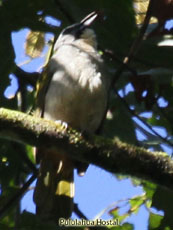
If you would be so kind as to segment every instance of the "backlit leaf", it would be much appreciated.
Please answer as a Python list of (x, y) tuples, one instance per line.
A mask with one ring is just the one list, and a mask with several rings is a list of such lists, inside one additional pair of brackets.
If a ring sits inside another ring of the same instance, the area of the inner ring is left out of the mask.
[[(145, 18), (146, 14), (148, 8), (149, 0), (134, 0), (134, 7), (136, 15), (136, 20), (137, 24), (142, 24)], [(150, 22), (150, 23), (154, 23), (158, 21), (154, 18), (152, 18)]]
[(42, 32), (34, 31), (30, 31), (28, 34), (26, 39), (25, 50), (26, 55), (30, 56), (32, 58), (36, 58), (40, 56), (43, 50), (45, 43), (45, 34)]
[(157, 230), (160, 225), (163, 218), (163, 216), (157, 214), (151, 213), (150, 212), (149, 223), (149, 230), (155, 230), (153, 229)]

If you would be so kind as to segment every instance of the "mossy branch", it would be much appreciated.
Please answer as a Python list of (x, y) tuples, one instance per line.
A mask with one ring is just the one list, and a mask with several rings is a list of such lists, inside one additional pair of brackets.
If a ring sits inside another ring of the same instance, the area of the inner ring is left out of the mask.
[(161, 185), (172, 190), (173, 190), (173, 162), (169, 156), (162, 152), (151, 152), (145, 149), (124, 143), (117, 139), (112, 140), (98, 136), (89, 137), (90, 141), (85, 140), (81, 134), (69, 127), (67, 128), (62, 125), (56, 123), (19, 112), (1, 108), (0, 111), (0, 137), (27, 144), (34, 146), (41, 146), (58, 149), (63, 148), (73, 158), (96, 165), (112, 173), (120, 173), (126, 175), (134, 176), (142, 179), (146, 179)]

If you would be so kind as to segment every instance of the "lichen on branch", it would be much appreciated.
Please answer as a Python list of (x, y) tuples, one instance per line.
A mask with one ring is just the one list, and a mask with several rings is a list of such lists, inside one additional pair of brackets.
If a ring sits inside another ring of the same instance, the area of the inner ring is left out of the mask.
[(109, 139), (99, 136), (91, 136), (86, 140), (81, 133), (71, 128), (58, 123), (33, 116), (20, 112), (2, 108), (0, 110), (0, 138), (9, 139), (18, 142), (35, 146), (39, 146), (58, 149), (62, 148), (67, 150), (65, 152), (75, 159), (96, 165), (110, 172), (137, 177), (141, 179), (145, 179), (154, 182), (167, 188), (173, 190), (173, 162), (167, 154), (162, 152), (152, 152), (144, 148), (138, 147), (122, 142), (117, 138)]

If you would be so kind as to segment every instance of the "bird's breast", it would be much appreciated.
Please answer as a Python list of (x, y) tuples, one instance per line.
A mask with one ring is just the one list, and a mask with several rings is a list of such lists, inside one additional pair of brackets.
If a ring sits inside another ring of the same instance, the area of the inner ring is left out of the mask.
[(106, 108), (107, 100), (107, 90), (105, 82), (105, 77), (102, 73), (99, 67), (101, 65), (101, 61), (100, 57), (96, 55), (94, 56), (88, 53), (74, 47), (70, 47), (66, 46), (66, 47), (58, 52), (52, 59), (49, 66), (50, 72), (54, 72), (48, 89), (45, 100), (45, 108), (44, 117), (55, 120), (61, 120), (66, 122), (73, 127), (81, 130), (85, 130), (90, 132), (94, 132), (98, 127), (101, 121)]

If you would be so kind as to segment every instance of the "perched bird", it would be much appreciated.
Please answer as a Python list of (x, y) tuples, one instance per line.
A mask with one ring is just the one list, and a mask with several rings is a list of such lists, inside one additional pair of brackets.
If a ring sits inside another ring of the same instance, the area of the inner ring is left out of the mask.
[[(73, 128), (83, 132), (92, 134), (97, 132), (105, 116), (108, 100), (109, 82), (109, 78), (102, 59), (97, 49), (97, 45), (96, 36), (94, 30), (89, 27), (99, 15), (95, 11), (82, 20), (81, 22), (70, 26), (64, 29), (59, 36), (55, 44), (53, 54), (42, 76), (42, 85), (39, 90), (38, 99), (38, 104), (39, 114), (41, 117), (55, 121), (59, 120), (66, 123)], [(73, 209), (74, 185), (73, 178), (74, 168), (77, 167), (78, 173), (83, 174), (86, 167), (81, 163), (76, 162), (66, 155), (66, 150), (61, 148), (57, 151), (40, 147), (36, 151), (37, 156), (39, 156), (40, 164), (40, 169), (36, 186), (34, 193), (34, 201), (36, 204), (36, 211), (39, 216), (44, 219), (57, 221), (60, 217), (67, 218), (71, 216)]]

